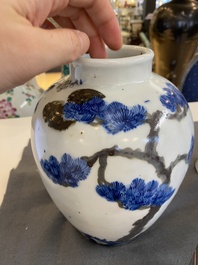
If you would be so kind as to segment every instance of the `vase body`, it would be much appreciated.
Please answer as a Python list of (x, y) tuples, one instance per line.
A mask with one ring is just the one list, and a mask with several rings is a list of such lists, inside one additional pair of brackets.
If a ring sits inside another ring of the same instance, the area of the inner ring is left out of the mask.
[(43, 92), (43, 91), (38, 85), (35, 79), (36, 78), (34, 78), (22, 85), (16, 87), (4, 93), (0, 94), (0, 119), (12, 118), (27, 117), (32, 116), (33, 112), (34, 114), (35, 107), (39, 100)]
[(188, 104), (178, 89), (166, 79), (151, 72), (153, 52), (147, 48), (132, 46), (124, 46), (119, 52), (108, 51), (109, 59), (99, 59), (81, 58), (71, 64), (70, 76), (62, 79), (49, 88), (44, 94), (38, 104), (32, 120), (32, 134), (31, 138), (33, 153), (42, 179), (46, 188), (54, 202), (67, 219), (83, 234), (101, 244), (114, 245), (128, 242), (151, 226), (161, 215), (175, 195), (186, 173), (191, 157), (194, 139), (194, 131), (192, 119)]
[(198, 2), (193, 0), (173, 0), (170, 2), (162, 5), (155, 11), (151, 21), (150, 28), (150, 38), (153, 50), (154, 50), (155, 56), (154, 63), (155, 61), (154, 70), (156, 73), (161, 75), (169, 80), (173, 83), (178, 87), (180, 87), (180, 83), (186, 68), (189, 62), (193, 56), (197, 48), (198, 42)]

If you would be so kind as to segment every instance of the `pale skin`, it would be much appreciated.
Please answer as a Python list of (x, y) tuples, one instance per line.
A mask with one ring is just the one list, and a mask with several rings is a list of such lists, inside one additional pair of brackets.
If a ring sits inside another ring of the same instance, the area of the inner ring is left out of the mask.
[[(0, 93), (24, 83), (39, 74), (61, 65), (66, 64), (76, 59), (84, 53), (89, 52), (92, 58), (106, 58), (105, 44), (115, 50), (121, 48), (122, 44), (122, 39), (118, 22), (109, 2), (109, 0), (0, 0), (0, 35), (1, 39), (0, 44)], [(52, 24), (46, 18), (53, 17), (55, 21), (59, 24), (61, 28), (54, 28)]]

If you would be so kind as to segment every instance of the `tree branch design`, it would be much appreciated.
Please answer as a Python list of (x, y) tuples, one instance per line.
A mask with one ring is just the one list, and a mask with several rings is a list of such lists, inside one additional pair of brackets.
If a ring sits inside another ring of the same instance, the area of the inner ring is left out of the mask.
[[(68, 97), (68, 103), (54, 101), (49, 103), (44, 107), (43, 114), (44, 120), (51, 127), (57, 130), (65, 130), (77, 122), (83, 122), (92, 126), (103, 126), (107, 132), (113, 135), (122, 131), (126, 132), (147, 124), (150, 128), (147, 137), (147, 142), (143, 150), (128, 147), (123, 149), (116, 145), (110, 148), (106, 148), (97, 152), (91, 156), (83, 156), (77, 160), (78, 165), (76, 165), (77, 177), (74, 170), (70, 176), (70, 169), (75, 166), (73, 164), (74, 159), (69, 155), (65, 154), (60, 164), (60, 166), (55, 158), (51, 158), (51, 164), (46, 160), (41, 160), (41, 164), (44, 170), (53, 181), (61, 185), (68, 186), (77, 187), (79, 181), (86, 179), (91, 169), (98, 160), (99, 165), (97, 178), (98, 186), (95, 188), (106, 186), (111, 188), (114, 184), (122, 187), (122, 183), (112, 183), (107, 181), (106, 176), (106, 171), (108, 164), (108, 157), (117, 156), (123, 157), (130, 160), (137, 159), (144, 161), (153, 166), (158, 177), (161, 181), (163, 190), (163, 185), (169, 186), (172, 172), (175, 167), (179, 162), (184, 161), (188, 164), (192, 153), (194, 139), (192, 135), (192, 139), (189, 153), (179, 154), (166, 168), (164, 157), (159, 155), (157, 151), (158, 142), (160, 137), (160, 125), (164, 119), (180, 121), (187, 116), (188, 105), (183, 97), (172, 84), (166, 82), (166, 87), (163, 89), (165, 93), (160, 96), (161, 104), (167, 108), (162, 111), (157, 110), (150, 115), (143, 106), (137, 105), (130, 108), (118, 102), (112, 102), (108, 106), (104, 100), (105, 96), (96, 90), (88, 89), (81, 89), (74, 92)], [(159, 210), (161, 206), (153, 205), (138, 208), (139, 210), (148, 208), (150, 212), (143, 218), (135, 222), (127, 235), (115, 241), (121, 243), (130, 240), (141, 232), (145, 226)], [(125, 208), (120, 200), (115, 200), (119, 207)], [(174, 191), (168, 190), (167, 200), (171, 196)], [(58, 91), (63, 90), (65, 85), (61, 84)], [(58, 172), (57, 176), (54, 181), (53, 172)], [(155, 181), (146, 185), (157, 185)], [(65, 161), (70, 161), (70, 166), (66, 165)], [(74, 84), (67, 83), (65, 88)], [(66, 173), (65, 167), (69, 167)], [(56, 165), (55, 171), (52, 166)], [(82, 174), (86, 171), (86, 175)]]

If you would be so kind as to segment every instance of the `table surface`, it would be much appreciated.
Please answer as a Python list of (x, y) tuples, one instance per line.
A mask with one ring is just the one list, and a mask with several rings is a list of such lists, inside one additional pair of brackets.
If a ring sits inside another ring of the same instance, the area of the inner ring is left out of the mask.
[[(27, 146), (29, 139), (30, 141), (31, 123), (31, 117), (25, 117), (27, 118), (22, 118), (4, 119), (0, 120), (0, 146), (1, 146), (0, 150), (1, 166), (0, 189), (0, 205), (1, 205), (6, 189), (9, 176), (11, 170), (16, 168), (21, 158), (24, 147)], [(198, 102), (194, 103), (189, 103), (190, 107), (194, 121), (198, 121)]]

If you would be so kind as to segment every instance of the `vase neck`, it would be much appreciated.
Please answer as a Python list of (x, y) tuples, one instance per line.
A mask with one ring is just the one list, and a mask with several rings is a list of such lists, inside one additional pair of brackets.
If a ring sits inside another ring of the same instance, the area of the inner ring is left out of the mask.
[(134, 82), (142, 82), (149, 79), (152, 71), (152, 66), (153, 52), (149, 49), (143, 47), (135, 46), (128, 46), (126, 45), (118, 51), (112, 51), (108, 50), (108, 59), (95, 59), (83, 57), (70, 64), (70, 68), (71, 76), (73, 81), (78, 81), (78, 83), (82, 82), (84, 84), (91, 84), (95, 86), (112, 85), (113, 84), (117, 85), (126, 84)]

